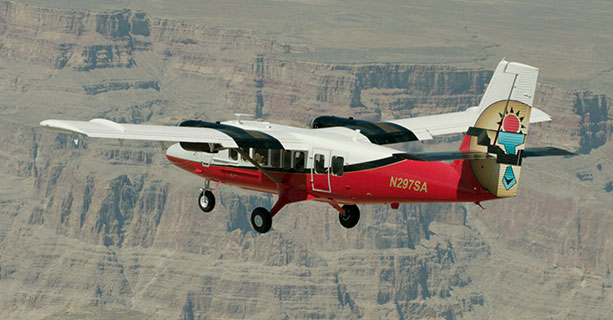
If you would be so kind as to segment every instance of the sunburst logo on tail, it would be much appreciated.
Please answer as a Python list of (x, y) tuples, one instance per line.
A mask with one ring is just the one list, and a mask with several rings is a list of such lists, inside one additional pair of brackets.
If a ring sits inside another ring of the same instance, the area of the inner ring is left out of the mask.
[[(524, 124), (525, 115), (521, 115), (521, 110), (515, 110), (512, 106), (509, 113), (505, 108), (504, 113), (499, 113), (500, 117), (500, 121), (497, 123), (502, 131), (498, 131), (493, 145), (496, 146), (496, 141), (503, 146), (503, 150), (506, 154), (518, 157), (522, 157), (518, 153), (517, 146), (524, 144), (525, 140), (525, 132), (527, 128)], [(511, 165), (508, 165), (505, 170), (502, 179), (502, 184), (507, 191), (517, 184), (517, 180), (515, 174)], [(519, 163), (520, 159), (517, 159), (515, 163)]]
[(530, 106), (515, 100), (506, 101), (502, 100), (493, 104), (484, 110), (477, 120), (473, 128), (467, 133), (472, 136), (470, 150), (483, 152), (496, 155), (496, 160), (476, 160), (472, 162), (475, 175), (483, 186), (495, 195), (501, 197), (514, 196), (516, 192), (518, 183), (523, 150), (525, 146), (530, 110)]

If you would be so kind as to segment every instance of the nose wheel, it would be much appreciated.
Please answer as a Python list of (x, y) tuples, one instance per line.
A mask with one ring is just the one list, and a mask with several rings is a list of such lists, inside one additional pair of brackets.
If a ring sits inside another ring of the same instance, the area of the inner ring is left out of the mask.
[(269, 231), (271, 227), (272, 223), (272, 217), (270, 213), (267, 209), (261, 207), (257, 207), (259, 208), (254, 209), (251, 215), (251, 222), (252, 226), (257, 232), (261, 233), (265, 233)]
[(360, 213), (359, 209), (357, 205), (345, 205), (341, 207), (344, 211), (344, 215), (343, 213), (339, 213), (339, 220), (342, 226), (346, 228), (352, 228), (356, 226), (358, 222), (360, 217)]
[(198, 204), (200, 208), (203, 212), (208, 212), (212, 211), (215, 205), (215, 197), (213, 193), (211, 191), (207, 190), (203, 190), (200, 194), (198, 200)]

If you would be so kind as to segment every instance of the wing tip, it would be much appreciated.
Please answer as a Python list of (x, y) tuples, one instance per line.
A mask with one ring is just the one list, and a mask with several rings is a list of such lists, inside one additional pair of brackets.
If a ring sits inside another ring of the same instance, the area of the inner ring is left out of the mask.
[(44, 120), (39, 123), (39, 126), (44, 128), (48, 130), (65, 133), (70, 133), (70, 134), (74, 133), (86, 135), (86, 133), (74, 126), (70, 124), (65, 121), (52, 119), (47, 119), (49, 120)]

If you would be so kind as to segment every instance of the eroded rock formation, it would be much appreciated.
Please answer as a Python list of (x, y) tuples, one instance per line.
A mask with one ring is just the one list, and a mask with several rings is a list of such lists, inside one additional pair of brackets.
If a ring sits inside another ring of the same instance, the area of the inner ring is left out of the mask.
[[(381, 63), (363, 64), (337, 64), (307, 61), (292, 55), (314, 49), (305, 46), (284, 44), (254, 31), (205, 26), (123, 10), (108, 13), (43, 8), (5, 0), (0, 9), (0, 104), (2, 136), (0, 238), (0, 317), (37, 318), (85, 313), (96, 307), (116, 318), (129, 310), (134, 317), (156, 316), (169, 319), (252, 318), (496, 318), (513, 316), (540, 317), (605, 317), (613, 300), (611, 270), (611, 187), (611, 98), (587, 91), (568, 92), (548, 84), (539, 85), (535, 105), (554, 116), (554, 121), (531, 130), (530, 142), (536, 145), (555, 145), (578, 151), (582, 156), (566, 159), (526, 161), (519, 198), (487, 203), (485, 212), (473, 205), (404, 205), (397, 211), (381, 206), (363, 206), (363, 218), (355, 231), (339, 227), (335, 211), (321, 204), (301, 203), (290, 206), (275, 218), (273, 232), (261, 236), (252, 232), (247, 218), (251, 208), (271, 205), (275, 197), (221, 187), (217, 211), (204, 216), (194, 203), (201, 181), (169, 166), (157, 144), (83, 139), (39, 130), (38, 121), (48, 118), (107, 118), (124, 122), (175, 124), (186, 118), (227, 119), (235, 112), (253, 113), (262, 119), (300, 125), (316, 115), (329, 114), (381, 120), (461, 110), (478, 103), (492, 71), (448, 66)], [(447, 148), (457, 148), (459, 136), (443, 140)]]

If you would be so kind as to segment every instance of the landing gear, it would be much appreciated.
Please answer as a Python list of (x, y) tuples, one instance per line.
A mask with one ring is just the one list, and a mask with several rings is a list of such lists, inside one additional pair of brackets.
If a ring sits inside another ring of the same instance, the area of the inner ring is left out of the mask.
[(267, 209), (261, 207), (257, 207), (259, 208), (254, 209), (251, 215), (251, 222), (252, 226), (257, 232), (261, 233), (265, 233), (269, 231), (271, 227), (272, 223), (272, 217), (270, 213)]
[(208, 212), (212, 211), (215, 205), (215, 197), (213, 193), (211, 191), (207, 190), (203, 190), (200, 194), (198, 200), (198, 204), (200, 208), (203, 212)]
[(222, 181), (218, 181), (216, 186), (211, 189), (210, 184), (211, 181), (207, 178), (204, 182), (204, 187), (200, 189), (201, 192), (198, 198), (198, 204), (200, 208), (203, 212), (209, 212), (213, 210), (215, 206), (215, 197), (211, 190), (215, 190), (219, 185)]
[(346, 205), (342, 206), (342, 210), (343, 209), (345, 213), (339, 213), (339, 220), (342, 226), (346, 228), (352, 228), (357, 225), (358, 222), (360, 217), (360, 213), (359, 209), (357, 205)]

